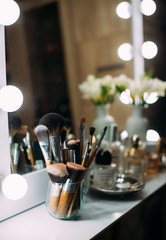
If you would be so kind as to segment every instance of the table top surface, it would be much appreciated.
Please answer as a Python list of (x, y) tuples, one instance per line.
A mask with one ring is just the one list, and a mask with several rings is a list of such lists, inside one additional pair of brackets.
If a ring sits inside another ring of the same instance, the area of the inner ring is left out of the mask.
[(166, 184), (166, 171), (164, 170), (151, 179), (147, 179), (146, 183), (144, 188), (138, 192), (133, 194), (121, 196), (114, 196), (92, 192), (90, 192), (85, 199), (81, 215), (77, 219), (73, 220), (62, 220), (56, 219), (49, 215), (46, 209), (45, 204), (42, 204), (1, 222), (0, 225), (0, 239), (3, 240), (38, 240), (36, 239), (45, 240), (59, 240), (70, 239), (74, 240), (77, 239), (81, 240), (90, 239), (98, 234), (106, 228), (111, 225), (116, 221), (120, 221), (121, 217), (129, 211), (134, 208), (152, 194)]

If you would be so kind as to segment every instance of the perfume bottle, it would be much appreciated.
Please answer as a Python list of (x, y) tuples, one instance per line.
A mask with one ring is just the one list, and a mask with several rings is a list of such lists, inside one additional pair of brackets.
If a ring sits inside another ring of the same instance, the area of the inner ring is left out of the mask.
[(115, 183), (115, 176), (117, 172), (117, 165), (114, 163), (112, 163), (112, 155), (109, 149), (100, 149), (96, 155), (94, 168), (93, 172), (93, 176), (94, 186), (97, 188), (107, 189), (111, 189), (114, 187)]
[(126, 173), (131, 175), (133, 177), (140, 180), (143, 180), (146, 174), (146, 162), (145, 153), (141, 148), (141, 141), (138, 135), (133, 135), (133, 136), (131, 139), (131, 147), (127, 148), (124, 153), (124, 157), (126, 160), (127, 164)]
[(109, 130), (109, 141), (108, 148), (111, 152), (112, 156), (112, 163), (115, 163), (117, 166), (118, 172), (119, 174), (123, 174), (124, 173), (126, 168), (126, 164), (125, 160), (123, 156), (124, 155), (125, 147), (123, 143), (118, 139), (118, 125), (114, 123), (110, 125)]
[(120, 149), (121, 143), (118, 139), (118, 128), (117, 124), (114, 123), (110, 125), (109, 128), (109, 148), (111, 152), (112, 156), (112, 162), (118, 165), (119, 161)]

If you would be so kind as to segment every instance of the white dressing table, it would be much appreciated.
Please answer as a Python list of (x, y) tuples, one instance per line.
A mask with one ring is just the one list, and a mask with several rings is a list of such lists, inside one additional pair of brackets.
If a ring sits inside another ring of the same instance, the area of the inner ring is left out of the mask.
[[(0, 239), (3, 240), (61, 240), (69, 239), (67, 240), (86, 240), (94, 238), (95, 239), (111, 239), (105, 236), (110, 236), (111, 230), (115, 224), (119, 224), (124, 218), (129, 216), (128, 222), (126, 222), (124, 227), (127, 235), (128, 225), (132, 227), (136, 218), (134, 215), (134, 211), (139, 212), (139, 208), (145, 204), (146, 200), (153, 201), (153, 195), (166, 195), (166, 171), (160, 173), (155, 177), (147, 181), (144, 189), (127, 197), (117, 199), (110, 196), (100, 195), (90, 192), (81, 214), (78, 219), (66, 221), (55, 219), (48, 214), (46, 209), (44, 203), (40, 205), (1, 222), (0, 225)], [(130, 218), (131, 212), (134, 218)], [(161, 219), (154, 219), (154, 221), (158, 221)], [(145, 205), (146, 211), (150, 211), (146, 207)], [(164, 213), (163, 207), (159, 204), (162, 209)]]

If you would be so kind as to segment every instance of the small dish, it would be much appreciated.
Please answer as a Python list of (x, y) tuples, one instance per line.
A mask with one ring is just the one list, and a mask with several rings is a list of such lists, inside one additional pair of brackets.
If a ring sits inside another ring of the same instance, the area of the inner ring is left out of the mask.
[(132, 177), (124, 175), (118, 175), (116, 179), (116, 183), (115, 183), (114, 187), (111, 187), (106, 189), (98, 187), (93, 184), (93, 179), (91, 180), (90, 189), (93, 191), (101, 192), (106, 194), (113, 195), (121, 195), (135, 192), (139, 191), (144, 188), (145, 184), (145, 182), (140, 180), (138, 180)]

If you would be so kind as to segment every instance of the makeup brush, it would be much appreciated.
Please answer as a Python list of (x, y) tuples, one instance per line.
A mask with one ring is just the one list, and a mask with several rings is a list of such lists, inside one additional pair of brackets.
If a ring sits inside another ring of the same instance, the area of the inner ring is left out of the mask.
[(23, 142), (23, 138), (25, 137), (25, 133), (19, 132), (17, 133), (13, 136), (12, 153), (11, 155), (13, 160), (13, 169), (15, 174), (17, 171), (18, 165), (20, 154), (20, 149), (21, 145)]
[(75, 155), (76, 147), (76, 140), (72, 139), (74, 140), (70, 140), (67, 142), (67, 146), (69, 149), (69, 158), (70, 162), (72, 162), (76, 163), (76, 153)]
[(46, 165), (47, 166), (48, 166), (52, 163), (51, 158), (50, 144), (49, 139), (49, 132), (47, 127), (43, 125), (38, 125), (34, 130), (34, 131), (36, 135), (42, 152)]
[(81, 164), (82, 159), (80, 157), (80, 141), (79, 137), (76, 141), (76, 147), (75, 151), (76, 161), (77, 164)]
[(89, 136), (88, 143), (87, 143), (83, 159), (81, 165), (84, 166), (85, 166), (90, 154), (92, 147), (92, 141), (93, 135), (95, 131), (95, 128), (94, 127), (90, 127), (89, 132)]
[(34, 160), (31, 144), (30, 138), (30, 134), (31, 133), (27, 132), (25, 138), (24, 137), (23, 141), (25, 145), (25, 149), (27, 154), (28, 159), (30, 162), (32, 169), (32, 170), (36, 170), (34, 168)]
[(57, 215), (62, 218), (65, 218), (67, 214), (69, 208), (77, 183), (85, 171), (85, 168), (82, 166), (81, 165), (70, 162), (67, 162), (67, 169), (69, 173), (69, 175), (63, 187), (60, 198), (58, 206)]
[(49, 208), (52, 213), (56, 213), (60, 196), (62, 188), (63, 185), (67, 178), (69, 174), (67, 170), (66, 165), (62, 163), (55, 163), (48, 166), (47, 169), (48, 174), (51, 181), (51, 190), (49, 198)]
[(107, 128), (108, 127), (104, 127), (103, 131), (102, 131), (96, 144), (95, 145), (95, 146), (92, 151), (88, 159), (87, 158), (86, 166), (84, 167), (88, 168), (90, 165), (95, 155), (101, 144), (101, 142), (103, 139), (105, 135)]
[(21, 127), (22, 123), (21, 118), (15, 114), (13, 113), (8, 113), (9, 130), (9, 134), (10, 136), (14, 136), (19, 128)]
[(60, 134), (61, 144), (62, 148), (66, 148), (67, 146), (66, 145), (66, 141), (67, 129), (64, 127), (61, 132)]
[(70, 132), (71, 130), (71, 123), (70, 119), (66, 118), (64, 120), (64, 126), (67, 131), (66, 135), (67, 137)]
[(22, 123), (21, 118), (15, 114), (13, 113), (8, 113), (8, 117), (9, 131), (9, 140), (10, 156), (10, 160), (11, 168), (12, 172), (16, 171), (14, 169), (13, 156), (13, 152), (17, 152), (15, 148), (16, 148), (16, 146), (14, 147), (13, 141), (13, 137), (16, 133), (19, 128), (21, 127)]
[(49, 131), (49, 135), (52, 152), (56, 162), (63, 162), (62, 153), (60, 143), (60, 133), (64, 125), (64, 119), (60, 114), (56, 113), (49, 113), (45, 115), (40, 119), (39, 124), (46, 125)]
[(85, 126), (86, 118), (83, 116), (81, 116), (80, 119), (79, 133), (80, 145), (80, 158), (82, 162), (83, 149), (84, 149), (85, 134)]

